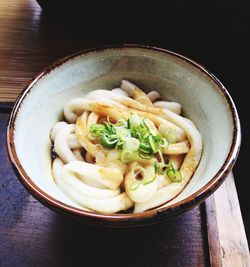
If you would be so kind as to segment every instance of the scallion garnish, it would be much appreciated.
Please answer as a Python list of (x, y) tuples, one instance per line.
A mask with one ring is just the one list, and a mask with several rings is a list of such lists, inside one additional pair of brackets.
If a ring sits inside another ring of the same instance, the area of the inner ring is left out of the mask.
[(154, 165), (154, 169), (155, 173), (158, 173), (160, 168), (159, 163), (158, 161), (155, 161)]
[(128, 128), (130, 128), (130, 129), (138, 127), (141, 123), (142, 122), (140, 118), (137, 114), (134, 113), (129, 117), (128, 122)]
[(140, 150), (139, 155), (142, 159), (144, 159), (148, 160), (152, 158), (152, 155), (147, 153), (141, 152)]
[[(167, 148), (168, 142), (173, 141), (174, 137), (170, 131), (165, 139), (155, 131), (157, 130), (150, 128), (150, 124), (147, 124), (147, 118), (140, 118), (136, 113), (132, 113), (128, 120), (121, 119), (115, 123), (111, 123), (109, 120), (102, 123), (104, 124), (95, 124), (91, 125), (90, 130), (91, 135), (95, 138), (99, 138), (101, 145), (106, 148), (113, 148), (121, 150), (121, 160), (127, 163), (135, 159), (136, 154), (143, 159), (151, 159), (153, 155), (162, 150), (164, 152)], [(168, 138), (172, 140), (168, 141)]]
[(158, 141), (157, 143), (152, 135), (149, 135), (148, 139), (149, 141), (150, 146), (153, 153), (154, 155), (158, 150)]
[(179, 171), (174, 168), (172, 164), (171, 163), (171, 167), (170, 168), (166, 170), (166, 173), (169, 179), (174, 182), (180, 182), (182, 181), (182, 177)]
[(138, 151), (139, 147), (140, 147), (140, 143), (138, 139), (131, 137), (132, 138), (127, 138), (127, 140), (125, 142), (125, 148), (130, 151), (134, 151), (132, 152)]
[(91, 134), (93, 135), (91, 136), (98, 137), (105, 131), (105, 126), (102, 124), (94, 124), (92, 126), (91, 124), (90, 130)]
[(106, 133), (104, 133), (104, 134), (100, 136), (100, 142), (104, 147), (109, 148), (115, 148), (116, 144), (117, 143), (119, 139), (114, 135), (109, 135)]
[(140, 184), (138, 182), (134, 182), (130, 185), (130, 189), (133, 191), (137, 190)]
[(127, 163), (131, 162), (135, 157), (136, 156), (135, 152), (124, 149), (123, 149), (120, 156), (122, 162)]
[(140, 143), (139, 148), (140, 148), (140, 152), (147, 154), (152, 154), (152, 151), (150, 145), (147, 143)]

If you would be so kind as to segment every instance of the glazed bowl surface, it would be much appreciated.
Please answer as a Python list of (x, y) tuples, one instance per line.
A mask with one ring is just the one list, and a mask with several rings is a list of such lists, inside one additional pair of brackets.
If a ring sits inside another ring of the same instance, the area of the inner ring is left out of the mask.
[[(202, 202), (219, 187), (233, 167), (240, 148), (240, 124), (235, 106), (229, 94), (217, 78), (200, 65), (189, 59), (173, 52), (153, 47), (134, 45), (123, 45), (94, 49), (80, 52), (58, 61), (38, 74), (22, 93), (16, 102), (10, 117), (7, 129), (7, 148), (12, 165), (20, 181), (31, 194), (45, 205), (57, 211), (91, 224), (119, 227), (126, 226), (138, 226), (161, 221), (188, 210)], [(186, 187), (176, 198), (164, 205), (149, 211), (133, 214), (103, 214), (86, 211), (60, 191), (53, 179), (51, 171), (51, 150), (50, 132), (54, 124), (62, 119), (63, 105), (68, 101), (76, 97), (83, 96), (94, 89), (111, 89), (119, 86), (122, 79), (130, 80), (147, 92), (155, 89), (164, 98), (181, 103), (184, 116), (189, 118), (194, 122), (202, 136), (203, 149), (200, 163), (191, 180)]]

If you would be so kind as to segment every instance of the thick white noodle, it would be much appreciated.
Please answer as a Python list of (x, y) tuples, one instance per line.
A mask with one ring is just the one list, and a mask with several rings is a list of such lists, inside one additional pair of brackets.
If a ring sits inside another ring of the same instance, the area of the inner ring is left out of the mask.
[(181, 114), (181, 106), (180, 104), (175, 102), (161, 101), (157, 101), (153, 103), (154, 106), (160, 108), (170, 110), (175, 113), (179, 115)]
[(153, 179), (155, 174), (154, 171), (154, 167), (152, 166), (148, 166), (143, 170), (145, 170), (142, 174), (142, 179), (141, 181), (137, 181), (135, 177), (135, 172), (133, 171), (129, 172), (125, 177), (124, 183), (126, 192), (129, 197), (135, 202), (138, 203), (142, 203), (146, 201), (147, 201), (153, 197), (157, 189), (158, 185), (158, 183), (156, 179), (148, 184), (143, 184), (147, 181), (149, 181)]
[(126, 193), (122, 193), (116, 196), (111, 198), (101, 199), (94, 198), (83, 195), (74, 190), (70, 187), (65, 187), (67, 188), (62, 188), (62, 189), (66, 194), (70, 196), (70, 198), (79, 204), (92, 210), (97, 212), (104, 213), (116, 213), (120, 211), (127, 210), (133, 206), (133, 202), (129, 199)]
[(132, 98), (136, 101), (142, 104), (150, 106), (153, 106), (151, 101), (147, 94), (145, 93), (138, 87), (134, 84), (126, 80), (122, 80), (121, 87), (124, 90), (129, 94), (131, 98)]
[(164, 109), (168, 109), (178, 114), (181, 114), (181, 106), (179, 103), (166, 101), (155, 101), (161, 99), (160, 94), (156, 91), (152, 91), (149, 93), (147, 95), (134, 84), (126, 80), (122, 80), (121, 88), (125, 90), (129, 95), (137, 101), (142, 104), (145, 104), (149, 106), (152, 106), (152, 102), (154, 107), (156, 107)]
[(87, 184), (91, 184), (88, 182), (91, 180), (96, 183), (93, 186), (99, 185), (98, 186), (100, 189), (100, 186), (110, 189), (114, 190), (118, 189), (123, 179), (123, 176), (121, 172), (118, 168), (111, 168), (98, 165), (80, 161), (73, 161), (75, 162), (70, 162), (70, 165), (78, 175), (78, 178), (82, 180)]
[(69, 137), (75, 130), (75, 125), (73, 124), (67, 124), (69, 125), (65, 125), (63, 129), (59, 129), (61, 130), (56, 134), (55, 139), (54, 148), (55, 146), (55, 151), (60, 157), (64, 162), (64, 163), (68, 163), (72, 161), (77, 160), (76, 156), (74, 154), (71, 150), (69, 143)]
[[(58, 122), (60, 123), (56, 123), (52, 129), (50, 137), (52, 142), (54, 143), (56, 135), (68, 125), (66, 122)], [(79, 142), (77, 138), (74, 133), (72, 133), (69, 136), (69, 141), (68, 139), (69, 144), (69, 147), (72, 149), (82, 148), (82, 146)]]
[[(60, 189), (64, 192), (64, 186), (66, 190), (67, 190), (65, 185), (62, 180), (62, 169), (64, 165), (63, 161), (62, 161), (59, 157), (55, 158), (52, 164), (52, 173), (56, 183)], [(90, 210), (81, 205), (81, 209), (85, 210), (90, 211)], [(71, 198), (73, 201), (75, 200)]]
[(80, 179), (79, 176), (84, 176), (84, 174), (79, 172), (79, 162), (71, 162), (71, 163), (64, 165), (63, 169), (62, 170), (62, 176), (63, 180), (67, 185), (68, 186), (73, 188), (81, 194), (91, 197), (98, 198), (110, 198), (115, 196), (119, 194), (120, 193), (120, 189), (113, 190), (109, 189), (103, 189), (94, 187), (89, 185), (84, 182), (84, 179)]
[(165, 176), (167, 175), (157, 175), (157, 185), (158, 183), (157, 189), (159, 189), (170, 184), (171, 182), (171, 180), (167, 179), (169, 178)]
[(98, 95), (96, 100), (89, 99), (85, 98), (77, 98), (72, 100), (65, 104), (64, 109), (64, 115), (66, 119), (69, 123), (76, 123), (78, 117), (82, 114), (84, 110), (87, 110), (92, 111), (98, 113), (98, 106), (96, 106), (96, 103), (100, 102), (100, 104), (108, 105), (118, 107), (125, 110), (126, 108), (125, 106), (118, 103), (114, 101), (107, 99), (103, 99), (102, 95)]
[(126, 193), (119, 194), (113, 197), (99, 199), (95, 197), (90, 197), (83, 194), (76, 190), (74, 186), (70, 186), (64, 181), (63, 177), (63, 162), (58, 158), (54, 160), (52, 168), (53, 175), (55, 178), (56, 182), (63, 192), (72, 199), (72, 200), (81, 205), (84, 210), (91, 210), (103, 213), (114, 213), (118, 212), (122, 210), (126, 210), (133, 206), (133, 202), (127, 197)]
[(50, 137), (53, 143), (55, 140), (55, 138), (59, 131), (63, 129), (67, 124), (67, 123), (63, 121), (59, 121), (61, 122), (56, 123), (53, 127), (51, 131)]
[(174, 198), (178, 193), (180, 193), (183, 187), (182, 184), (173, 182), (157, 190), (155, 194), (151, 199), (146, 202), (142, 203), (135, 203), (134, 213), (142, 212), (159, 206), (168, 202)]
[(187, 140), (177, 143), (171, 144), (169, 144), (166, 150), (165, 152), (164, 150), (164, 154), (168, 155), (172, 155), (185, 154), (189, 151), (189, 144)]
[(129, 97), (128, 93), (123, 90), (124, 89), (118, 88), (114, 88), (116, 89), (112, 89), (112, 93), (113, 92), (117, 94), (122, 96)]
[(82, 146), (79, 142), (75, 134), (73, 133), (69, 135), (69, 140), (68, 138), (69, 146), (71, 149), (78, 149), (82, 148)]
[(147, 94), (147, 95), (151, 102), (153, 103), (161, 98), (160, 94), (156, 91), (152, 91)]
[(81, 150), (83, 149), (73, 149), (72, 151), (77, 160), (81, 161), (85, 161), (81, 153)]
[(124, 91), (126, 91), (129, 96), (133, 98), (134, 96), (135, 91), (137, 87), (137, 86), (130, 82), (126, 80), (122, 80), (121, 87)]

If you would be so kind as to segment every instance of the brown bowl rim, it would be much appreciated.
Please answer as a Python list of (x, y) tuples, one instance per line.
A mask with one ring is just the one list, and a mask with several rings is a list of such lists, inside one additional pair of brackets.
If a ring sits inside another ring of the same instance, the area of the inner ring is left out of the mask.
[[(21, 93), (16, 101), (8, 121), (7, 128), (7, 135), (6, 142), (8, 155), (13, 168), (19, 180), (30, 193), (37, 199), (50, 208), (68, 215), (84, 219), (88, 223), (101, 225), (122, 226), (138, 225), (147, 224), (163, 220), (184, 212), (201, 203), (221, 185), (231, 170), (237, 158), (239, 152), (241, 141), (241, 137), (240, 122), (235, 105), (230, 95), (224, 86), (214, 75), (201, 65), (190, 59), (175, 52), (157, 47), (137, 44), (122, 44), (120, 45), (112, 45), (83, 50), (72, 54), (57, 61), (44, 69), (31, 80)], [(52, 70), (73, 58), (95, 52), (99, 52), (103, 50), (114, 49), (124, 49), (135, 48), (149, 50), (171, 55), (185, 61), (198, 69), (206, 75), (212, 81), (217, 85), (216, 88), (225, 99), (231, 113), (233, 126), (233, 137), (229, 153), (225, 161), (220, 169), (213, 178), (200, 189), (188, 197), (169, 206), (165, 207), (160, 207), (144, 212), (132, 214), (104, 214), (85, 211), (71, 206), (61, 202), (50, 196), (38, 187), (27, 174), (23, 168), (19, 160), (16, 152), (14, 140), (15, 122), (18, 115), (18, 111), (24, 99), (38, 81)]]

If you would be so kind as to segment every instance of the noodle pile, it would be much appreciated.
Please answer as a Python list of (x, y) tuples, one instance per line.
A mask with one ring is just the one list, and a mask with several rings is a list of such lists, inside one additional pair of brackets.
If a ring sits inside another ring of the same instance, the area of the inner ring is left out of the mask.
[(200, 161), (202, 146), (201, 137), (193, 122), (181, 116), (181, 105), (174, 102), (162, 101), (158, 92), (154, 91), (146, 94), (135, 85), (128, 81), (123, 80), (120, 87), (112, 90), (94, 90), (82, 98), (75, 98), (64, 105), (64, 120), (55, 124), (50, 135), (53, 145), (52, 151), (56, 155), (52, 165), (52, 172), (56, 183), (64, 193), (87, 210), (103, 213), (116, 213), (122, 211), (142, 212), (164, 204), (176, 197), (184, 188), (190, 180)]

